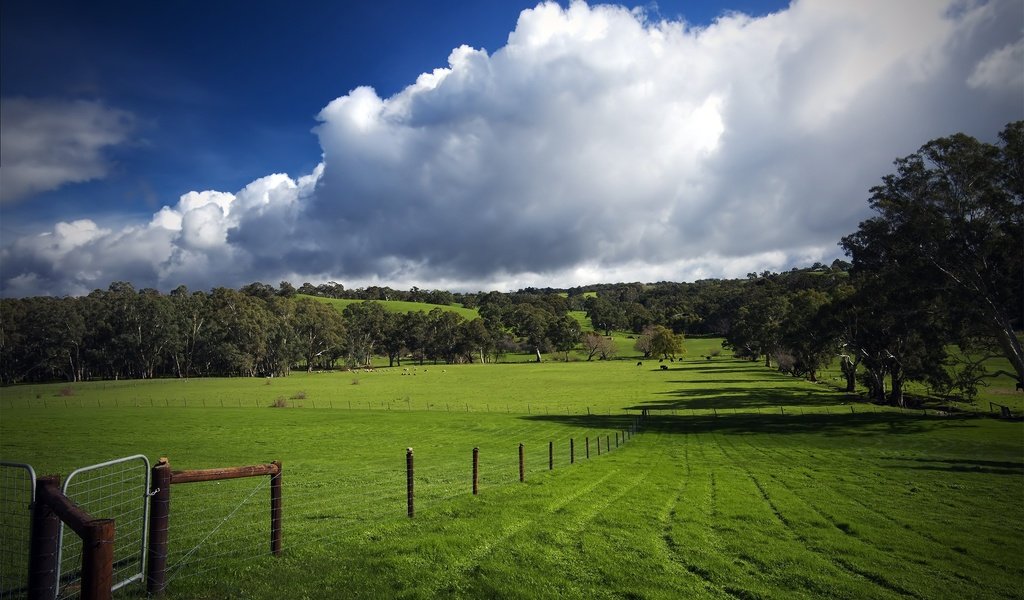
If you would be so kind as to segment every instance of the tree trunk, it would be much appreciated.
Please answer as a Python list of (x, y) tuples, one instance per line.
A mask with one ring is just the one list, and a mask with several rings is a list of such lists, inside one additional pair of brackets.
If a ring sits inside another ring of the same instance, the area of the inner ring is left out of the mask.
[(770, 354), (766, 353), (765, 354), (765, 362), (764, 366), (767, 368), (771, 368), (771, 358)]
[(891, 383), (892, 381), (891, 391), (889, 396), (891, 404), (902, 407), (905, 405), (905, 401), (903, 391), (904, 375), (901, 367), (897, 366), (892, 369), (891, 376)]
[(1005, 327), (1001, 327), (997, 332), (997, 337), (999, 344), (1010, 363), (1017, 373), (1017, 379), (1018, 383), (1024, 383), (1024, 353), (1019, 340), (1014, 333), (1011, 327), (1007, 324)]
[(856, 393), (856, 377), (857, 363), (852, 360), (849, 356), (843, 355), (841, 359), (841, 368), (846, 380), (846, 393)]
[(885, 382), (885, 372), (880, 370), (869, 368), (867, 371), (869, 387), (869, 393), (874, 402), (882, 404), (886, 403)]

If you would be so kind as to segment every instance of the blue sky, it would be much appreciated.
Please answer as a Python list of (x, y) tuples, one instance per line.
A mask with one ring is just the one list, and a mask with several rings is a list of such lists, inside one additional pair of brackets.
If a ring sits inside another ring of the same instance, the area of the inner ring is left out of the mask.
[[(517, 2), (5, 2), (0, 5), (0, 95), (4, 109), (0, 176), (0, 294), (80, 294), (118, 279), (164, 289), (292, 280), (468, 289), (727, 276), (839, 256), (835, 243), (865, 216), (867, 190), (901, 157), (932, 137), (962, 131), (990, 140), (1007, 121), (1023, 118), (1024, 11), (1018, 2), (907, 2), (893, 10), (885, 3), (810, 0), (806, 2), (665, 2), (615, 7)], [(828, 158), (835, 174), (800, 168)]]

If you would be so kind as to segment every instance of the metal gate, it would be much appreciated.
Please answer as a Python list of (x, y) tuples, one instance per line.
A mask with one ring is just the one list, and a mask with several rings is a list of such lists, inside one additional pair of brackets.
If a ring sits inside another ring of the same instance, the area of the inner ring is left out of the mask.
[(26, 464), (0, 461), (0, 600), (11, 598), (24, 598), (28, 593), (29, 555), (32, 511), (36, 485), (36, 475), (33, 468)]
[[(107, 518), (116, 520), (116, 531), (113, 564), (112, 591), (136, 581), (144, 580), (150, 481), (150, 462), (144, 455), (134, 455), (78, 469), (71, 473), (65, 481), (62, 492), (77, 505), (95, 518)], [(82, 548), (81, 540), (68, 526), (63, 524), (58, 562), (59, 598), (75, 597), (81, 576)]]

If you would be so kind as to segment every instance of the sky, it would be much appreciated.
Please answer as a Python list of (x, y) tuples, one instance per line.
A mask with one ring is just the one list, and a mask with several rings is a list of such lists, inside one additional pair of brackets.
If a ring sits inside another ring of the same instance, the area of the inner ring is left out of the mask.
[(202, 2), (4, 0), (0, 5), (0, 296), (81, 295), (119, 280), (167, 291), (183, 284), (193, 289), (283, 281), (468, 291), (623, 282), (685, 281), (799, 267), (843, 257), (837, 241), (869, 216), (868, 191), (903, 157), (929, 140), (961, 131), (992, 143), (1006, 123), (1024, 118), (1024, 5), (1018, 0), (719, 0), (605, 4), (496, 1)]

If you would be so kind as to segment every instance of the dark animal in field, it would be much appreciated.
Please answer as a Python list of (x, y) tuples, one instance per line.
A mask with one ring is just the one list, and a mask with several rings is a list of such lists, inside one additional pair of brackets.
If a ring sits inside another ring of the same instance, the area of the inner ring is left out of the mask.
[(659, 359), (659, 361), (657, 362), (661, 363), (665, 360), (663, 359)]
[(1016, 386), (1016, 391), (1024, 391), (1024, 382), (1017, 381)]
[(712, 360), (712, 357), (710, 356), (705, 356), (706, 360)]
[(668, 370), (668, 366), (666, 365), (662, 365), (660, 366), (661, 370), (665, 370), (666, 371)]
[(642, 367), (642, 362), (637, 362), (637, 367)]

